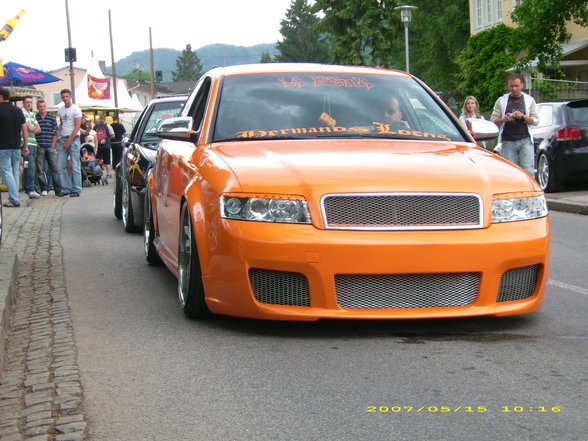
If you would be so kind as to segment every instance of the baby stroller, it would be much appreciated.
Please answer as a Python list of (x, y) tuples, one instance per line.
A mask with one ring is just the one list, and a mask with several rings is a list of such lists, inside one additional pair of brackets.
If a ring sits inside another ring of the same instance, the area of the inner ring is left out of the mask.
[(103, 171), (100, 163), (93, 155), (94, 149), (92, 144), (85, 143), (82, 147), (81, 152), (81, 162), (82, 186), (87, 187), (93, 184), (97, 186), (100, 182), (103, 186), (108, 184), (107, 178), (103, 176)]
[(103, 178), (103, 173), (102, 169), (99, 164), (98, 160), (92, 158), (88, 159), (82, 160), (82, 165), (81, 169), (82, 175), (82, 183), (84, 187), (88, 187), (92, 184), (97, 185), (101, 183), (106, 186), (107, 180)]

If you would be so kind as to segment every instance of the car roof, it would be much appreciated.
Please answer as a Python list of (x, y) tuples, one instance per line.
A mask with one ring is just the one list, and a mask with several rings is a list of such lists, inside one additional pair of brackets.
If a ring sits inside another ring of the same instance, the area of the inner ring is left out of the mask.
[(150, 104), (156, 102), (177, 102), (175, 101), (181, 102), (186, 101), (189, 96), (188, 94), (181, 94), (179, 95), (171, 95), (157, 96), (152, 99), (149, 103)]
[(411, 75), (401, 71), (382, 68), (358, 66), (353, 66), (333, 65), (309, 63), (261, 63), (255, 64), (234, 65), (225, 67), (219, 67), (211, 69), (208, 73), (215, 76), (224, 76), (243, 75), (263, 73), (310, 73), (321, 72), (333, 74), (383, 74), (396, 76), (411, 77)]
[(574, 104), (583, 106), (584, 105), (588, 105), (588, 99), (584, 98), (586, 99), (569, 100), (559, 101), (553, 101), (537, 103), (539, 105), (554, 105), (558, 106)]

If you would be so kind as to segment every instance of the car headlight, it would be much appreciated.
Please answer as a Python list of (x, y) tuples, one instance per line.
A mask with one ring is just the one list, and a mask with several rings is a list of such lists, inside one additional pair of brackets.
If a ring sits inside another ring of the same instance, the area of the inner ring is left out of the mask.
[(222, 218), (252, 221), (286, 223), (296, 223), (311, 224), (307, 203), (301, 196), (289, 195), (281, 195), (227, 194), (221, 196), (220, 202), (221, 208), (220, 212)]
[(526, 220), (544, 217), (548, 215), (547, 203), (543, 194), (530, 196), (518, 194), (512, 194), (508, 195), (496, 195), (492, 203), (492, 223), (508, 222)]

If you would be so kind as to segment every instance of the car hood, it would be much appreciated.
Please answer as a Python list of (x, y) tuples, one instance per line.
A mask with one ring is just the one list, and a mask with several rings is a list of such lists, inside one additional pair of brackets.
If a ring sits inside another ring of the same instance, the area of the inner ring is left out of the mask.
[(523, 171), (497, 155), (469, 143), (411, 141), (403, 140), (307, 140), (253, 141), (216, 144), (211, 147), (232, 170), (240, 188), (226, 188), (225, 191), (259, 192), (309, 195), (313, 193), (317, 197), (332, 192), (340, 193), (353, 192), (469, 192), (484, 195), (525, 190), (540, 190), (534, 180)]

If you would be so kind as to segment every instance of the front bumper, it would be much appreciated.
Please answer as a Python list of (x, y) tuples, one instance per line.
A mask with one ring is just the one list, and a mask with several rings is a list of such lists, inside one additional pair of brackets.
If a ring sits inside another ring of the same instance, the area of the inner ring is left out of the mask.
[[(198, 243), (207, 303), (213, 312), (229, 315), (265, 319), (296, 320), (316, 320), (322, 318), (339, 318), (378, 319), (439, 318), (490, 315), (512, 315), (530, 313), (540, 308), (544, 299), (548, 270), (549, 240), (549, 218), (497, 224), (485, 229), (450, 231), (349, 231), (319, 230), (310, 225), (273, 224), (219, 219), (215, 229), (205, 235), (207, 243)], [(530, 277), (526, 268), (531, 268), (531, 288), (522, 294), (509, 294), (510, 285), (505, 286), (505, 275), (523, 268), (522, 282)], [(453, 290), (459, 291), (463, 279), (470, 285), (473, 273), (476, 286), (467, 288), (471, 294), (452, 294)], [(403, 285), (414, 283), (408, 301), (395, 302), (395, 297), (405, 296)], [(280, 293), (278, 297), (262, 292), (273, 287)], [(259, 273), (272, 276), (260, 285), (258, 279)], [(307, 291), (308, 301), (300, 303), (300, 291)], [(344, 284), (347, 294), (342, 292), (340, 281), (349, 279), (353, 282)], [(375, 294), (370, 280), (381, 281)], [(293, 289), (293, 299), (290, 303), (288, 289)], [(363, 298), (376, 295), (373, 303)], [(352, 301), (343, 299), (351, 291)], [(446, 300), (436, 300), (441, 294)]]

